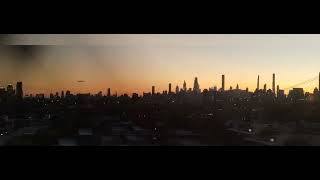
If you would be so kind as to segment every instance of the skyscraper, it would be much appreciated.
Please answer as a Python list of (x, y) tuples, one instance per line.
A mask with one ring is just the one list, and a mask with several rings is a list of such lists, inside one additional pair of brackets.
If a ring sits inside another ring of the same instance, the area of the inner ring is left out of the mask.
[(187, 89), (186, 82), (184, 80), (183, 87), (183, 91), (185, 91), (186, 93)]
[(277, 90), (276, 93), (278, 97), (279, 91), (279, 85), (277, 85)]
[(62, 91), (61, 93), (61, 97), (63, 100), (65, 96), (64, 95), (64, 91)]
[(54, 99), (54, 97), (53, 93), (50, 93), (50, 99)]
[(222, 75), (222, 91), (226, 90), (225, 89), (225, 75)]
[(152, 86), (152, 95), (155, 95), (155, 86)]
[(66, 92), (66, 98), (70, 97), (71, 93), (68, 89)]
[(4, 97), (6, 92), (5, 87), (0, 87), (0, 98), (3, 98)]
[(111, 95), (111, 89), (109, 87), (107, 91), (107, 96), (110, 97)]
[(180, 93), (179, 92), (179, 86), (177, 84), (176, 89), (176, 94)]
[(198, 84), (198, 79), (199, 78), (195, 77), (193, 91), (199, 93), (200, 93), (199, 82)]
[(275, 92), (275, 74), (273, 72), (273, 77), (272, 86), (272, 90), (274, 94)]
[(263, 91), (266, 92), (267, 90), (267, 84), (264, 84), (264, 88)]
[(259, 76), (258, 74), (257, 85), (257, 90), (259, 90)]
[(237, 83), (236, 89), (239, 90), (239, 85)]
[(168, 92), (170, 95), (172, 91), (171, 90), (171, 83), (169, 83), (169, 88)]
[(23, 99), (23, 86), (22, 82), (17, 82), (16, 87), (16, 95), (19, 99)]
[(14, 94), (14, 89), (12, 85), (13, 84), (9, 84), (7, 87), (7, 93), (10, 95)]

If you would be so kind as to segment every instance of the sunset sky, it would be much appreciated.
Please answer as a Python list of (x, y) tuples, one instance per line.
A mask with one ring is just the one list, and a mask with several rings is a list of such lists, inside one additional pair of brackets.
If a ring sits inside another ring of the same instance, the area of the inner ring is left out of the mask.
[[(226, 87), (239, 85), (244, 90), (247, 86), (251, 91), (255, 90), (257, 75), (260, 74), (260, 88), (267, 82), (267, 87), (271, 89), (272, 73), (276, 73), (276, 83), (282, 89), (317, 76), (320, 71), (320, 35), (244, 35), (230, 34), (210, 35), (182, 34), (162, 35), (158, 34), (120, 35), (113, 34), (105, 35), (61, 35), (12, 35), (0, 39), (1, 43), (0, 50), (0, 86), (5, 86), (10, 83), (14, 84), (18, 81), (23, 81), (25, 93), (43, 93), (47, 94), (69, 90), (73, 93), (86, 92), (96, 93), (101, 90), (106, 95), (107, 88), (111, 87), (112, 93), (136, 93), (150, 92), (152, 85), (156, 86), (156, 91), (161, 92), (168, 89), (168, 83), (172, 83), (173, 91), (178, 84), (181, 89), (184, 80), (186, 81), (188, 88), (193, 86), (194, 77), (198, 77), (201, 89), (217, 86), (221, 88), (221, 74), (226, 74)], [(308, 91), (312, 91), (319, 83), (315, 81), (304, 86)], [(83, 80), (83, 83), (78, 83), (77, 80)]]

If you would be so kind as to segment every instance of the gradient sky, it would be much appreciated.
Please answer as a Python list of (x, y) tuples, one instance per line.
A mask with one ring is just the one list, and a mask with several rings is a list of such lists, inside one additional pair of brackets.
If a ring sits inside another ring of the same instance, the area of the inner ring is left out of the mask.
[[(221, 88), (221, 74), (226, 74), (226, 87), (239, 85), (243, 90), (247, 87), (252, 91), (256, 86), (257, 75), (260, 74), (260, 88), (267, 82), (267, 87), (271, 89), (272, 73), (276, 73), (276, 84), (280, 84), (280, 89), (285, 88), (316, 76), (320, 71), (320, 35), (244, 35), (230, 34), (210, 35), (182, 34), (162, 35), (158, 34), (122, 35), (111, 34), (107, 35), (37, 35), (10, 35), (5, 38), (0, 38), (1, 45), (0, 50), (0, 86), (5, 86), (10, 83), (14, 84), (18, 81), (23, 81), (25, 93), (43, 93), (47, 95), (51, 92), (71, 90), (72, 93), (87, 92), (96, 93), (101, 90), (105, 95), (108, 87), (119, 94), (137, 92), (137, 93), (150, 92), (152, 84), (156, 86), (156, 91), (161, 92), (168, 89), (168, 83), (172, 83), (173, 90), (177, 84), (181, 88), (184, 80), (186, 80), (188, 88), (193, 86), (194, 77), (198, 77), (201, 89), (217, 86)], [(304, 86), (309, 92), (318, 85), (317, 80)], [(77, 80), (84, 80), (84, 83), (78, 83)]]

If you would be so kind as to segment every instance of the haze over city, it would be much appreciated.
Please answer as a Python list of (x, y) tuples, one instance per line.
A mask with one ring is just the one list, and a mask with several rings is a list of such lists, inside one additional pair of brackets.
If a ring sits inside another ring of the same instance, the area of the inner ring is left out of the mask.
[[(239, 35), (233, 34), (209, 35), (183, 34), (153, 35), (149, 34), (129, 35), (35, 35), (12, 35), (0, 39), (5, 46), (0, 46), (0, 87), (20, 81), (24, 83), (25, 94), (36, 93), (45, 93), (46, 95), (63, 90), (69, 90), (74, 93), (82, 93), (87, 92), (96, 93), (101, 91), (105, 94), (108, 88), (112, 88), (112, 93), (139, 93), (151, 91), (151, 86), (155, 86), (158, 93), (168, 89), (168, 83), (171, 83), (174, 88), (177, 84), (181, 89), (185, 79), (188, 87), (193, 87), (194, 77), (198, 77), (201, 90), (214, 86), (221, 87), (221, 75), (226, 74), (226, 86), (235, 88), (238, 83), (241, 89), (248, 87), (251, 92), (256, 88), (257, 75), (260, 75), (261, 86), (266, 83), (269, 90), (272, 84), (272, 74), (276, 73), (276, 83), (282, 89), (318, 75), (320, 63), (320, 35)], [(311, 91), (318, 86), (318, 81), (302, 86), (307, 91)]]

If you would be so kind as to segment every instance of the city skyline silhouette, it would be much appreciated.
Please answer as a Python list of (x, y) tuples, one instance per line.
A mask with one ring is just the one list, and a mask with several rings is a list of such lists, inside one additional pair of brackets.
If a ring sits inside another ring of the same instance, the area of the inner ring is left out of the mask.
[[(268, 88), (272, 86), (272, 73), (277, 73), (277, 84), (282, 88), (287, 88), (315, 76), (318, 72), (316, 67), (320, 65), (318, 61), (320, 45), (320, 35), (315, 35), (143, 35), (11, 35), (0, 49), (1, 61), (0, 72), (1, 77), (0, 86), (4, 86), (20, 81), (25, 83), (26, 93), (43, 93), (48, 94), (67, 89), (76, 93), (96, 93), (100, 91), (105, 92), (109, 87), (120, 94), (127, 94), (148, 92), (153, 84), (161, 92), (168, 89), (166, 84), (171, 83), (173, 87), (182, 87), (184, 80), (190, 88), (193, 83), (194, 77), (198, 77), (201, 89), (207, 89), (215, 86), (219, 87), (221, 74), (226, 74), (226, 88), (239, 86), (242, 90), (248, 87), (250, 91), (254, 91), (256, 84), (256, 76), (260, 75), (261, 85), (266, 84)], [(314, 81), (302, 86), (307, 92), (311, 92), (318, 84)]]
[(303, 145), (320, 145), (320, 68), (320, 50), (320, 35), (247, 35), (227, 34), (213, 35), (163, 34), (117, 35), (113, 34), (105, 35), (25, 35), (0, 35), (0, 59), (0, 146), (159, 146), (280, 146)]

